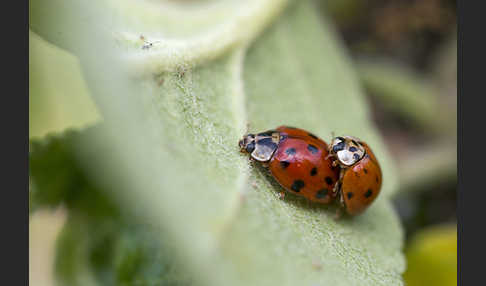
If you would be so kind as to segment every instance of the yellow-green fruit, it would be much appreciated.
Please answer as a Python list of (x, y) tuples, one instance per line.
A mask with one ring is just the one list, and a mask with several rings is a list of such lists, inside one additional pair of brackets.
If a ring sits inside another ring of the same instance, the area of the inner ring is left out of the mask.
[(442, 286), (457, 285), (457, 230), (456, 225), (441, 225), (427, 228), (419, 232), (413, 237), (409, 246), (406, 252), (407, 260), (407, 269), (404, 274), (404, 278), (407, 286), (415, 286), (424, 285), (431, 286), (438, 285)]

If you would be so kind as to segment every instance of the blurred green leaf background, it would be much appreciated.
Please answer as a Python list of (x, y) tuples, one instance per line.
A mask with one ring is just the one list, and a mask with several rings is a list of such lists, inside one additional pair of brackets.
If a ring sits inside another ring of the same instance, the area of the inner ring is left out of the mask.
[[(70, 6), (51, 1), (31, 1), (29, 60), (30, 208), (30, 280), (36, 285), (136, 285), (297, 285), (404, 285), (456, 285), (456, 222), (456, 70), (455, 1), (416, 1), (272, 1), (252, 2), (245, 6), (232, 1), (135, 3), (106, 1), (94, 9), (80, 3)], [(385, 171), (384, 193), (364, 216), (335, 222), (333, 207), (311, 205), (291, 195), (282, 202), (277, 197), (279, 186), (238, 154), (236, 143), (249, 122), (251, 131), (269, 129), (284, 123), (309, 129), (327, 141), (331, 132), (355, 134), (373, 145)], [(101, 7), (107, 8), (104, 19), (97, 18)]]

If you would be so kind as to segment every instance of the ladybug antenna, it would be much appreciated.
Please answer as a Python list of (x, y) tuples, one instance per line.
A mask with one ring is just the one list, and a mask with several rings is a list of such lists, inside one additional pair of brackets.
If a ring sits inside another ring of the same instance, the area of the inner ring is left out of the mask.
[(250, 123), (248, 122), (247, 121), (246, 126), (245, 134), (248, 134), (249, 132), (250, 127)]
[(331, 141), (335, 136), (335, 132), (333, 131), (331, 131)]

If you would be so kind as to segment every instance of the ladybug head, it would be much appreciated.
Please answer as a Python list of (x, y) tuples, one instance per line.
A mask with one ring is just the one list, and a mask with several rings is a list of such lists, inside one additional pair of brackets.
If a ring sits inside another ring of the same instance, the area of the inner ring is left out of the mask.
[(349, 136), (345, 136), (341, 137), (337, 137), (333, 138), (329, 147), (329, 152), (337, 161), (340, 165), (344, 167), (348, 167), (353, 165), (362, 159), (365, 154), (365, 149), (358, 138), (353, 137)]
[(248, 134), (244, 136), (239, 142), (240, 151), (244, 153), (248, 153), (251, 154), (255, 148), (255, 135), (253, 134)]

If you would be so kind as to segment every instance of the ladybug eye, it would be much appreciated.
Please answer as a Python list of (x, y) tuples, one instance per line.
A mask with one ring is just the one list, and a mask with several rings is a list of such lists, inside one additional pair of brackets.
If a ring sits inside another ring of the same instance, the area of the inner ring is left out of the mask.
[(254, 151), (255, 147), (255, 142), (253, 142), (249, 143), (246, 147), (246, 151), (249, 153), (252, 153)]
[(243, 140), (240, 140), (238, 144), (239, 144), (240, 148), (244, 148), (246, 140), (245, 139), (241, 139)]
[(338, 143), (335, 145), (334, 145), (332, 149), (334, 153), (338, 153), (336, 152), (343, 150), (345, 146), (345, 143), (344, 142), (340, 142)]

